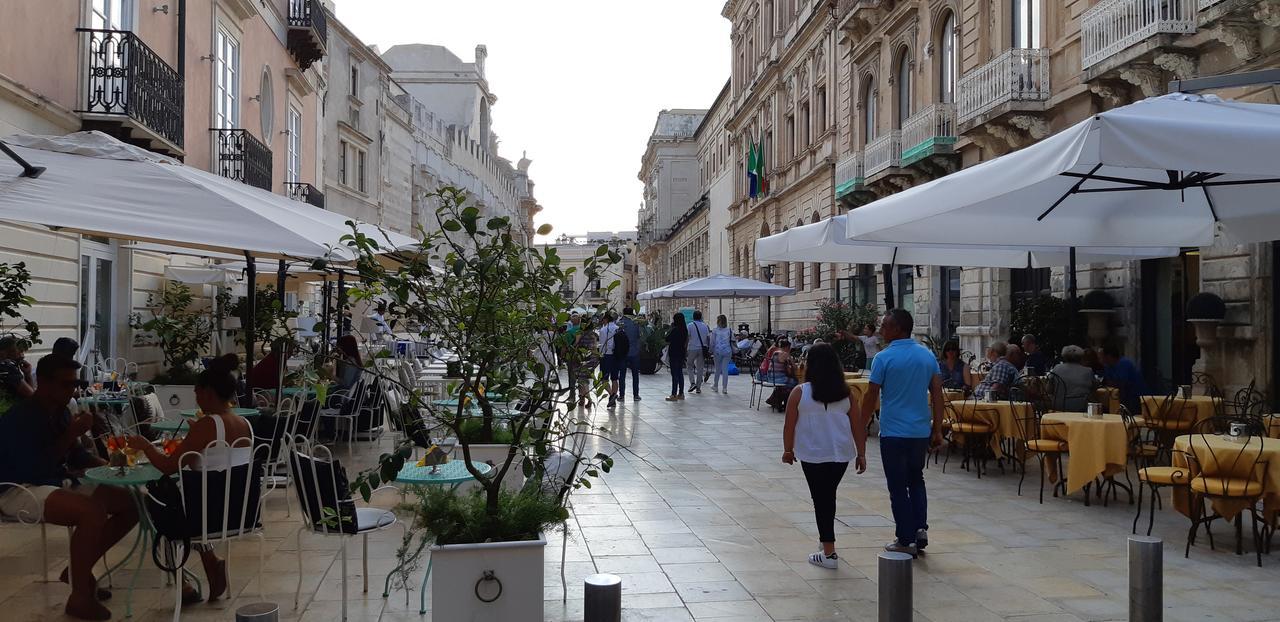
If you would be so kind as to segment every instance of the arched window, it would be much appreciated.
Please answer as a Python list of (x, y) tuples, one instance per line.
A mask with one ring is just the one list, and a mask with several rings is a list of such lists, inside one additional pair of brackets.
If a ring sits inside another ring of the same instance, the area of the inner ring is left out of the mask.
[(862, 97), (862, 133), (864, 146), (876, 138), (876, 92), (874, 76), (869, 74), (864, 77)]
[(955, 20), (954, 13), (948, 11), (943, 19), (938, 44), (939, 56), (939, 66), (938, 70), (939, 82), (939, 101), (943, 103), (954, 103), (958, 70), (958, 39), (955, 27)]
[[(810, 266), (811, 273), (810, 278), (810, 285), (813, 290), (821, 289), (822, 283), (822, 263), (812, 263)], [(821, 219), (818, 211), (813, 211), (811, 218), (811, 223), (818, 223)]]
[(1040, 28), (1041, 14), (1041, 0), (1012, 0), (1012, 47), (1027, 49), (1041, 47), (1041, 32)]
[(912, 94), (911, 81), (911, 65), (909, 53), (905, 47), (901, 51), (897, 66), (895, 91), (896, 109), (895, 127), (900, 128), (911, 115), (911, 98)]

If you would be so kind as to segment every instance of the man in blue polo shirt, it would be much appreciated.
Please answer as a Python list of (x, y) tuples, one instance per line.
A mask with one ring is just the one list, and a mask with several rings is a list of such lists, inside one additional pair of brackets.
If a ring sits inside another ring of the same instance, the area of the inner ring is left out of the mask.
[(882, 318), (881, 333), (887, 344), (872, 361), (869, 388), (864, 396), (860, 416), (864, 419), (878, 407), (880, 412), (880, 449), (896, 527), (895, 540), (884, 547), (886, 551), (916, 555), (928, 545), (927, 502), (923, 473), (927, 452), (942, 445), (943, 396), (938, 361), (929, 350), (912, 339), (913, 319), (910, 313), (902, 309), (892, 309)]

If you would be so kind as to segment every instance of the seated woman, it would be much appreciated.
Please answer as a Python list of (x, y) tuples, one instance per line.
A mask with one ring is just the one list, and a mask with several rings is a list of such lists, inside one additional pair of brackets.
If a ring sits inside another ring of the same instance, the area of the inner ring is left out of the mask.
[(1055, 378), (1056, 385), (1053, 390), (1052, 404), (1053, 410), (1072, 412), (1085, 412), (1096, 386), (1096, 382), (1093, 370), (1082, 364), (1084, 357), (1084, 350), (1078, 346), (1070, 345), (1063, 348), (1061, 354), (1062, 361), (1049, 371)]
[(759, 375), (762, 381), (775, 385), (774, 391), (766, 402), (777, 412), (783, 412), (790, 392), (797, 384), (794, 367), (795, 363), (791, 353), (790, 342), (785, 338), (779, 340), (766, 359), (768, 367)]
[(968, 393), (973, 382), (968, 367), (960, 358), (960, 349), (957, 341), (949, 341), (944, 344), (940, 366), (943, 389), (962, 390)]
[(359, 350), (358, 344), (354, 335), (348, 334), (339, 338), (336, 343), (338, 359), (336, 370), (339, 389), (351, 389), (360, 378), (363, 369), (363, 365)]
[[(252, 458), (253, 434), (247, 419), (232, 413), (231, 409), (237, 397), (237, 383), (233, 373), (240, 363), (236, 355), (228, 354), (213, 360), (199, 375), (195, 384), (196, 401), (204, 415), (192, 423), (188, 433), (171, 456), (163, 453), (143, 437), (135, 435), (128, 440), (130, 447), (145, 454), (152, 465), (166, 475), (175, 473), (183, 466), (201, 470), (228, 470), (233, 467), (249, 464)], [(225, 593), (228, 587), (225, 561), (219, 559), (211, 547), (201, 547), (199, 551), (209, 584), (209, 601), (214, 601)], [(199, 601), (199, 594), (193, 589), (184, 589), (184, 603)], [(191, 457), (181, 458), (189, 453), (200, 454), (200, 460), (194, 462)], [(215, 441), (225, 442), (232, 446), (208, 446)]]

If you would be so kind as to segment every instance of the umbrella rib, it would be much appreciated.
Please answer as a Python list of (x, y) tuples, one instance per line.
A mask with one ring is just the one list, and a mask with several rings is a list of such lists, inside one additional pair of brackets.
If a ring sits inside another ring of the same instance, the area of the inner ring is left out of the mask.
[(1091, 169), (1089, 173), (1083, 176), (1077, 174), (1061, 173), (1065, 176), (1072, 177), (1081, 177), (1074, 185), (1037, 218), (1038, 222), (1042, 220), (1057, 207), (1069, 196), (1079, 190), (1083, 183), (1092, 177), (1101, 167), (1103, 163), (1099, 162)]
[(1218, 216), (1216, 212), (1216, 208), (1212, 199), (1208, 191), (1208, 187), (1202, 184), (1200, 187), (1203, 193), (1215, 223), (1219, 222)]
[(1202, 187), (1233, 186), (1238, 185), (1248, 185), (1267, 184), (1280, 183), (1280, 178), (1269, 178), (1267, 179), (1258, 179), (1236, 180), (1212, 182), (1201, 182), (1194, 185)]
[(1080, 179), (1080, 183), (1090, 180), (1101, 181), (1140, 186), (1145, 188), (1158, 189), (1168, 189), (1173, 183), (1154, 182), (1146, 180), (1142, 180), (1107, 176), (1100, 176), (1091, 174), (1083, 174), (1077, 173), (1065, 172), (1060, 175), (1067, 177), (1071, 177)]

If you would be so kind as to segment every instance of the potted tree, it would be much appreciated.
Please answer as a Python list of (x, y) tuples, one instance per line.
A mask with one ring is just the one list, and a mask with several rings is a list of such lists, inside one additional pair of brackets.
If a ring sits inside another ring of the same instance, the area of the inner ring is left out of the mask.
[(195, 364), (209, 344), (214, 331), (215, 321), (206, 311), (193, 309), (194, 295), (185, 283), (173, 282), (167, 285), (158, 297), (153, 293), (148, 296), (147, 306), (152, 316), (144, 321), (139, 313), (130, 317), (131, 327), (140, 332), (137, 336), (143, 343), (155, 344), (161, 351), (163, 369), (151, 379), (151, 383), (161, 402), (175, 409), (195, 408), (194, 384), (198, 371)]
[[(461, 363), (449, 388), (452, 401), (431, 401), (414, 387), (405, 387), (408, 411), (424, 413), (422, 420), (407, 422), (410, 439), (456, 437), (453, 453), (475, 480), (477, 489), (464, 493), (414, 489), (413, 500), (402, 508), (408, 523), (396, 583), (409, 586), (409, 573), (430, 553), (434, 617), (445, 620), (542, 620), (544, 531), (567, 519), (566, 495), (612, 465), (608, 455), (584, 456), (580, 440), (592, 434), (590, 425), (572, 415), (558, 370), (547, 368), (537, 351), (555, 340), (554, 327), (563, 323), (583, 295), (566, 296), (575, 268), (563, 268), (554, 248), (529, 247), (507, 217), (483, 217), (459, 189), (443, 188), (434, 195), (439, 202), (432, 231), (424, 233), (420, 251), (392, 268), (378, 260), (379, 240), (355, 231), (344, 240), (356, 252), (361, 285), (351, 292), (355, 298), (387, 300), (389, 314), (421, 328), (421, 337), (433, 347), (450, 351)], [(378, 466), (357, 476), (351, 488), (366, 498), (382, 483), (393, 481), (410, 456), (414, 440), (381, 457)], [(620, 258), (617, 252), (602, 244), (580, 269), (591, 282)], [(501, 447), (490, 469), (479, 459), (485, 446)], [(512, 471), (528, 480), (516, 490), (501, 484)], [(604, 391), (599, 381), (592, 390), (598, 399)], [(398, 382), (390, 374), (380, 376), (380, 382)], [(536, 233), (546, 236), (551, 227), (544, 224)]]
[(639, 355), (639, 370), (641, 374), (651, 375), (657, 373), (662, 351), (666, 344), (666, 340), (670, 325), (665, 322), (661, 314), (653, 314), (641, 329), (641, 345)]

